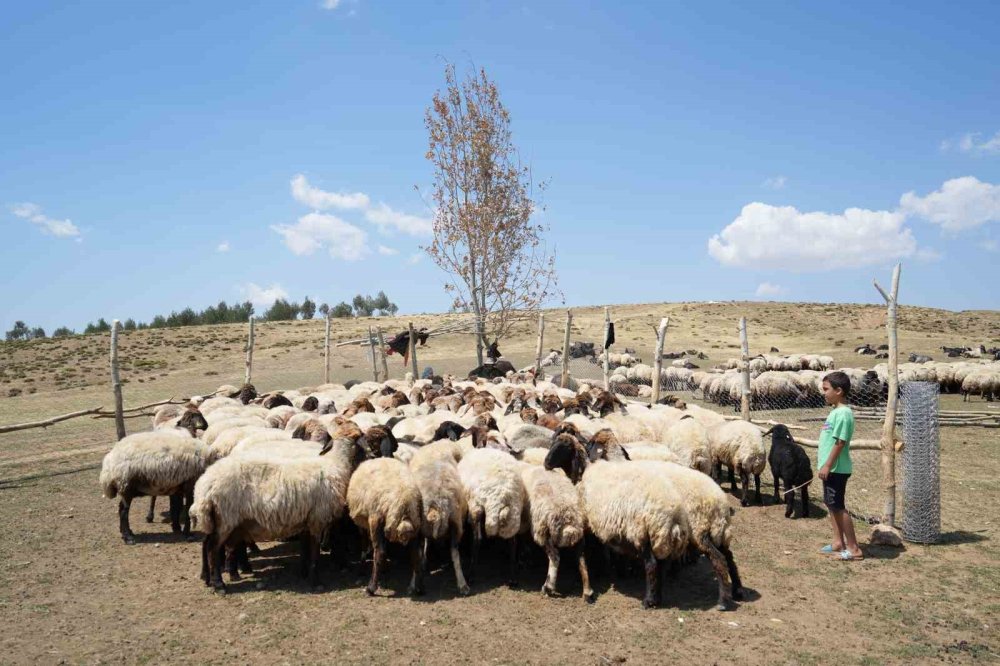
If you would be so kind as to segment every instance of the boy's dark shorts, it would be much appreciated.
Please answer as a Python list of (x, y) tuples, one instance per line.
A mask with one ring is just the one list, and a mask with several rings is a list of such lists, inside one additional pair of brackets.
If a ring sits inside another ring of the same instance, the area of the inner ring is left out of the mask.
[(845, 494), (847, 482), (851, 474), (835, 473), (830, 473), (825, 481), (823, 481), (823, 500), (825, 505), (830, 509), (845, 510)]

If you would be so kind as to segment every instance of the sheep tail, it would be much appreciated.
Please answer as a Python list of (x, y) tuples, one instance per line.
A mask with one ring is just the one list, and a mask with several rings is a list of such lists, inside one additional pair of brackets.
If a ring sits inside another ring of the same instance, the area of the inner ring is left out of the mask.
[(557, 546), (563, 548), (572, 546), (579, 542), (583, 535), (582, 530), (575, 526), (569, 525), (563, 527), (560, 531)]
[(409, 519), (405, 518), (398, 523), (396, 530), (396, 536), (398, 541), (402, 543), (407, 543), (412, 540), (416, 533), (416, 529), (413, 523)]

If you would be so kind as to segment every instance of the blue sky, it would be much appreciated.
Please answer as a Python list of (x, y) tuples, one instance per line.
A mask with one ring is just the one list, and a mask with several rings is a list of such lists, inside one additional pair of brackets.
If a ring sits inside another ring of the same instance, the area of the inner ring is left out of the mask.
[(902, 302), (955, 309), (996, 308), (1000, 229), (1000, 5), (994, 3), (605, 3), (403, 2), (290, 0), (285, 2), (21, 3), (5, 6), (0, 24), (0, 216), (5, 288), (0, 295), (0, 326), (22, 318), (32, 325), (81, 327), (97, 317), (147, 319), (174, 309), (283, 294), (333, 303), (382, 288), (406, 313), (447, 308), (441, 273), (419, 251), (431, 211), (413, 187), (430, 185), (423, 114), (450, 60), (462, 72), (481, 65), (496, 80), (511, 114), (516, 143), (538, 177), (551, 180), (543, 203), (567, 304), (775, 298), (783, 300), (876, 302), (871, 278), (887, 281), (891, 264), (903, 260)]

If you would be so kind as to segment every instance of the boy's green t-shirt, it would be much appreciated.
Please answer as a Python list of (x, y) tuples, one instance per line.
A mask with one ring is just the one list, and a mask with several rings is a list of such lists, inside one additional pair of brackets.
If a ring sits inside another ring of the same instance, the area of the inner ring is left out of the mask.
[(850, 442), (853, 436), (855, 423), (852, 410), (847, 405), (841, 405), (831, 411), (822, 428), (819, 441), (817, 469), (822, 468), (825, 464), (837, 440), (843, 440), (845, 444), (838, 457), (831, 466), (831, 473), (852, 474), (852, 463), (850, 455)]

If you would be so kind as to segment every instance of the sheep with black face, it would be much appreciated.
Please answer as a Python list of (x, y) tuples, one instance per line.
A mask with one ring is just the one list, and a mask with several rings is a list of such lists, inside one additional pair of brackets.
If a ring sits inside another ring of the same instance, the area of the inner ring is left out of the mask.
[(786, 425), (776, 425), (764, 434), (770, 434), (773, 439), (768, 457), (771, 473), (774, 480), (774, 499), (776, 503), (780, 502), (779, 495), (779, 482), (783, 482), (785, 488), (784, 501), (786, 505), (785, 518), (796, 518), (793, 514), (793, 506), (796, 488), (800, 488), (801, 502), (801, 517), (809, 517), (808, 485), (813, 476), (809, 457), (800, 445), (796, 443)]

